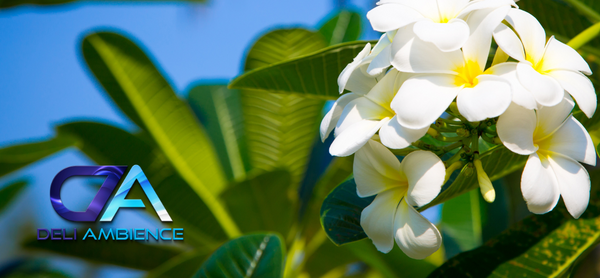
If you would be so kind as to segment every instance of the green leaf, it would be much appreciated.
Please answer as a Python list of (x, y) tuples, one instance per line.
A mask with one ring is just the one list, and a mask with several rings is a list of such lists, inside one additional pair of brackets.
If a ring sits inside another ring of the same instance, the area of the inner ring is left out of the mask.
[[(57, 5), (77, 2), (82, 3), (94, 3), (90, 1), (66, 0), (2, 0), (0, 3), (0, 9), (3, 9), (22, 5), (45, 6), (53, 6)], [(137, 1), (137, 0), (133, 2), (149, 3), (172, 2), (184, 2), (201, 3), (205, 3), (207, 0), (178, 0), (180, 1), (172, 0), (145, 0)], [(118, 0), (113, 2), (118, 3)]]
[(459, 247), (462, 251), (470, 250), (479, 246), (482, 244), (482, 229), (485, 215), (482, 210), (483, 206), (479, 191), (473, 190), (469, 192), (461, 195), (444, 203), (442, 207), (441, 223), (439, 227), (443, 234), (450, 237)]
[(30, 164), (40, 160), (74, 145), (76, 141), (72, 138), (68, 137), (57, 137), (50, 140), (11, 146), (1, 149), (0, 150), (0, 177), (22, 168)]
[(320, 34), (305, 29), (297, 28), (290, 29), (280, 29), (267, 33), (257, 40), (248, 52), (244, 68), (244, 71), (265, 67), (281, 61), (284, 61), (310, 53), (317, 51), (327, 46), (326, 42)]
[(317, 52), (293, 59), (249, 71), (238, 77), (230, 83), (229, 87), (236, 89), (255, 89), (266, 90), (283, 94), (298, 94), (313, 98), (330, 99), (337, 99), (339, 96), (337, 81), (339, 75), (342, 71), (356, 56), (364, 47), (367, 42), (361, 41), (340, 44), (326, 48)]
[[(40, 241), (34, 238), (26, 241), (22, 244), (26, 249), (51, 252), (61, 255), (74, 257), (98, 263), (115, 265), (120, 266), (143, 270), (150, 270), (181, 253), (181, 251), (172, 247), (156, 244), (144, 244), (132, 241), (111, 242), (110, 244), (100, 241), (96, 241), (88, 239), (84, 241), (78, 240), (68, 242), (47, 240), (45, 241)], [(82, 237), (87, 229), (78, 228), (78, 237)]]
[(19, 181), (11, 183), (7, 186), (2, 187), (0, 190), (0, 213), (2, 213), (4, 209), (6, 209), (9, 205), (19, 194), (22, 190), (26, 187), (27, 183), (26, 181)]
[(321, 216), (321, 223), (327, 235), (336, 245), (340, 245), (366, 238), (366, 235), (360, 225), (360, 217), (362, 210), (372, 202), (375, 197), (363, 198), (359, 197), (356, 192), (356, 184), (353, 178), (344, 182), (334, 189), (327, 197), (323, 203), (320, 214)]
[(243, 124), (243, 118), (240, 92), (236, 90), (228, 90), (226, 84), (222, 85), (199, 85), (194, 87), (189, 91), (188, 98), (188, 102), (199, 119), (203, 124), (215, 147), (226, 174), (230, 180), (244, 180), (246, 173), (250, 168), (250, 163), (246, 143)]
[(106, 90), (120, 106), (126, 108), (125, 112), (129, 115), (137, 115), (142, 127), (148, 132), (173, 166), (181, 176), (196, 192), (215, 216), (229, 236), (233, 237), (239, 234), (238, 228), (217, 198), (219, 193), (225, 188), (225, 179), (216, 154), (207, 135), (197, 121), (187, 105), (177, 97), (169, 84), (146, 55), (135, 43), (120, 35), (112, 33), (103, 32), (87, 35), (83, 41), (83, 56), (91, 70)]
[(361, 32), (361, 18), (360, 14), (352, 11), (343, 10), (323, 24), (319, 29), (319, 31), (325, 38), (329, 45), (333, 45), (341, 43), (346, 42), (354, 41), (359, 39)]
[(568, 272), (579, 257), (593, 249), (600, 239), (600, 172), (597, 171), (591, 174), (592, 182), (592, 190), (590, 198), (590, 203), (585, 213), (578, 219), (573, 219), (562, 204), (549, 213), (542, 215), (534, 215), (520, 222), (486, 243), (482, 247), (461, 254), (448, 261), (433, 273), (430, 277), (527, 277), (559, 277)]
[(290, 199), (289, 194), (291, 179), (289, 172), (280, 170), (261, 174), (244, 181), (237, 183), (230, 187), (222, 194), (222, 198), (225, 202), (234, 219), (243, 232), (264, 231), (275, 231), (286, 235), (292, 224), (295, 200)]
[[(322, 109), (325, 101), (314, 99), (308, 99), (298, 96), (275, 94), (267, 91), (246, 90), (242, 92), (242, 104), (247, 142), (252, 166), (256, 169), (267, 171), (278, 169), (287, 169), (292, 175), (292, 183), (297, 184), (301, 179), (305, 171), (313, 144), (317, 138)], [(325, 45), (324, 43), (313, 44), (309, 47), (299, 47), (282, 40), (289, 37), (295, 37), (313, 40), (321, 40), (308, 31), (300, 29), (289, 29), (270, 32), (258, 39), (249, 52), (245, 66), (247, 70), (258, 66), (276, 63), (282, 60), (309, 53)]]
[[(157, 155), (151, 143), (141, 139), (126, 131), (116, 127), (96, 122), (74, 122), (56, 126), (58, 136), (69, 136), (76, 139), (78, 143), (77, 147), (99, 165), (123, 165), (132, 166), (137, 164), (145, 170), (153, 170), (148, 172), (154, 174), (154, 170), (150, 167), (156, 159)], [(160, 158), (164, 159), (164, 155), (160, 154)]]
[[(491, 181), (497, 180), (515, 171), (522, 169), (527, 159), (527, 156), (519, 155), (514, 153), (502, 146), (495, 146), (481, 156), (481, 160), (485, 171), (488, 175)], [(461, 195), (472, 190), (480, 188), (475, 173), (475, 169), (465, 166), (457, 177), (447, 188), (443, 188), (442, 191), (433, 201), (418, 209), (421, 211)]]
[(229, 277), (234, 278), (238, 277), (249, 278), (257, 277), (264, 278), (278, 278), (283, 276), (283, 268), (285, 249), (282, 238), (275, 234), (251, 234), (229, 241), (212, 254), (206, 262), (201, 267), (194, 277)]
[(200, 266), (206, 259), (210, 254), (205, 251), (191, 251), (189, 252), (183, 253), (167, 261), (151, 271), (145, 276), (148, 278), (171, 277), (191, 277), (199, 270)]

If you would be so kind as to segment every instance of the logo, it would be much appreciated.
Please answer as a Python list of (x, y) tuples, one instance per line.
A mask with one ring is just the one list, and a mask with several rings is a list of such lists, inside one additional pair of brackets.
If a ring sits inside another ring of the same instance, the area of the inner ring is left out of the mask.
[[(95, 222), (106, 204), (127, 168), (126, 166), (72, 166), (64, 169), (58, 173), (52, 182), (50, 190), (50, 195), (52, 204), (56, 212), (65, 219), (80, 222)], [(141, 208), (146, 207), (141, 199), (124, 199), (127, 195), (136, 181), (140, 184), (143, 190), (162, 222), (173, 222), (140, 166), (134, 165), (124, 179), (117, 192), (105, 211), (100, 220), (102, 222), (111, 222), (120, 208)], [(98, 192), (85, 212), (74, 212), (65, 207), (61, 199), (60, 194), (62, 186), (67, 179), (76, 176), (105, 176), (106, 178)]]
[[(162, 222), (172, 222), (171, 218), (140, 166), (134, 165), (129, 170), (126, 176), (122, 178), (127, 170), (127, 166), (76, 166), (65, 168), (56, 175), (50, 186), (50, 197), (53, 208), (63, 219), (79, 222), (95, 222), (100, 217), (100, 222), (111, 222), (120, 208), (144, 208), (145, 206), (141, 199), (125, 199), (133, 185), (138, 182)], [(119, 228), (99, 229), (96, 233), (89, 227), (81, 240), (92, 239), (96, 241), (110, 239), (114, 241), (130, 240), (139, 241), (159, 240), (166, 241), (178, 241), (183, 240), (183, 228), (164, 228), (160, 229), (138, 228), (131, 229)], [(63, 203), (60, 195), (62, 187), (66, 180), (74, 176), (93, 177), (102, 176), (106, 177), (98, 192), (85, 211), (71, 211)], [(72, 234), (65, 229), (56, 228), (48, 229), (39, 228), (37, 232), (37, 240), (77, 240), (77, 228), (73, 229)], [(108, 202), (120, 181), (120, 186), (111, 201)], [(100, 213), (104, 210), (101, 218)]]

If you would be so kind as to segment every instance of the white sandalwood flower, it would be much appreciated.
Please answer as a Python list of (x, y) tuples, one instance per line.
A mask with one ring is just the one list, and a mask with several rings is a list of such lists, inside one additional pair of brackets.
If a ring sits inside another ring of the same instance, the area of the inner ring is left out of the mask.
[(489, 74), (485, 72), (485, 68), (492, 42), (492, 32), (506, 16), (511, 6), (505, 6), (500, 8), (481, 10), (471, 13), (468, 19), (468, 24), (471, 28), (472, 34), (461, 50), (442, 52), (432, 44), (415, 37), (411, 34), (410, 26), (404, 28), (395, 35), (392, 45), (393, 50), (396, 54), (392, 62), (393, 66), (400, 71), (418, 73), (404, 83), (392, 103), (393, 110), (397, 113), (399, 122), (403, 126), (416, 129), (428, 126), (438, 118), (456, 98), (457, 105), (460, 112), (466, 119), (472, 122), (478, 121), (499, 116), (508, 108), (512, 99), (511, 86), (508, 80), (502, 77)]
[(405, 148), (422, 137), (427, 133), (428, 127), (417, 129), (410, 129), (401, 126), (397, 120), (395, 114), (390, 105), (394, 96), (398, 89), (410, 75), (405, 73), (400, 73), (395, 70), (390, 70), (366, 95), (360, 96), (355, 94), (342, 96), (338, 102), (339, 106), (344, 105), (343, 111), (342, 111), (334, 133), (336, 138), (331, 145), (330, 150), (331, 155), (338, 156), (347, 156), (352, 154), (360, 148), (379, 131), (379, 135), (382, 143), (390, 148), (399, 149)]
[(591, 75), (591, 70), (586, 62), (574, 49), (552, 37), (546, 43), (546, 33), (535, 17), (524, 11), (512, 8), (505, 20), (514, 28), (517, 34), (503, 23), (494, 31), (494, 37), (500, 48), (507, 54), (520, 62), (503, 65), (503, 72), (508, 73), (512, 71), (514, 76), (516, 76), (525, 90), (515, 90), (515, 94), (522, 95), (514, 102), (524, 107), (532, 109), (537, 104), (544, 106), (554, 106), (562, 101), (565, 90), (573, 96), (581, 109), (590, 118), (595, 113), (597, 102), (595, 91), (591, 82), (584, 74)]
[(432, 201), (440, 192), (445, 176), (445, 167), (442, 161), (433, 153), (426, 151), (417, 151), (407, 155), (401, 164), (389, 150), (377, 142), (370, 140), (365, 146), (356, 153), (354, 160), (354, 177), (356, 182), (358, 196), (363, 197), (377, 195), (373, 202), (362, 211), (360, 222), (363, 229), (379, 251), (387, 253), (393, 248), (394, 240), (404, 253), (413, 259), (422, 259), (434, 253), (440, 247), (442, 239), (438, 229), (418, 212), (413, 206), (420, 207)]
[(368, 12), (367, 17), (370, 21), (374, 30), (382, 32), (388, 32), (395, 31), (408, 25), (421, 40), (432, 43), (442, 51), (454, 51), (460, 49), (468, 39), (473, 30), (470, 27), (465, 21), (467, 17), (471, 12), (483, 9), (496, 8), (502, 6), (516, 5), (513, 0), (478, 0), (474, 1), (464, 0), (381, 0), (374, 9)]
[(593, 142), (586, 130), (570, 113), (575, 104), (567, 94), (562, 102), (552, 107), (544, 107), (536, 111), (527, 109), (518, 105), (512, 105), (499, 119), (497, 125), (498, 136), (507, 148), (516, 153), (523, 155), (529, 155), (521, 180), (521, 190), (531, 212), (541, 214), (553, 210), (561, 195), (569, 212), (573, 217), (578, 218), (586, 209), (589, 201), (590, 187), (590, 180), (586, 169), (577, 161), (592, 165), (596, 165), (596, 155)]

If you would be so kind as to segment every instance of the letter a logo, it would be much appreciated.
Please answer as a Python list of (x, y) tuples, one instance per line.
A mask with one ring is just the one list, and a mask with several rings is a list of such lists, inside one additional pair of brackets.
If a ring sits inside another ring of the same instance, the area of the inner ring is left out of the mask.
[[(126, 166), (74, 166), (65, 169), (58, 173), (52, 182), (50, 192), (51, 202), (56, 212), (62, 217), (68, 220), (83, 222), (95, 222), (127, 168)], [(124, 199), (127, 195), (136, 181), (140, 184), (143, 190), (162, 222), (172, 222), (171, 218), (142, 170), (138, 165), (134, 165), (126, 176), (102, 217), (100, 221), (107, 222), (113, 219), (119, 208), (133, 208), (146, 207), (141, 199)], [(60, 197), (60, 193), (62, 186), (66, 180), (73, 176), (106, 176), (106, 179), (98, 192), (85, 212), (73, 212), (65, 207)]]

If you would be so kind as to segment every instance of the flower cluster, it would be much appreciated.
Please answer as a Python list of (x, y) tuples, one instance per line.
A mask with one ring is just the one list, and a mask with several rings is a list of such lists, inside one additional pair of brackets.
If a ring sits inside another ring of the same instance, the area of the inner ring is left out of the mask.
[[(376, 196), (375, 201), (362, 211), (361, 225), (378, 250), (389, 253), (395, 242), (409, 257), (422, 259), (436, 251), (442, 243), (439, 230), (414, 209), (426, 205), (436, 197), (452, 172), (467, 166), (475, 168), (481, 191), (486, 201), (493, 202), (495, 195), (491, 182), (483, 169), (478, 147), (480, 140), (503, 145), (512, 152), (529, 156), (521, 180), (522, 193), (530, 211), (543, 214), (553, 209), (561, 195), (572, 217), (579, 218), (589, 203), (590, 182), (588, 173), (579, 162), (595, 166), (596, 154), (590, 137), (585, 129), (571, 114), (576, 102), (585, 115), (590, 117), (595, 113), (597, 100), (593, 85), (586, 75), (592, 74), (588, 64), (574, 49), (552, 37), (547, 40), (545, 30), (533, 16), (519, 8), (513, 0), (382, 0), (367, 15), (374, 29), (384, 33), (375, 46), (367, 45), (339, 76), (338, 81), (341, 96), (323, 119), (320, 130), (323, 141), (333, 131), (335, 138), (329, 152), (336, 157), (354, 155), (354, 175), (359, 197)], [(444, 142), (453, 142), (437, 152), (421, 147), (420, 140), (427, 134)], [(444, 163), (439, 156), (459, 148), (455, 155)], [(391, 150), (405, 150), (403, 161), (399, 161)], [(492, 41), (499, 45), (493, 55)], [(447, 132), (454, 132), (456, 136), (446, 137)]]

